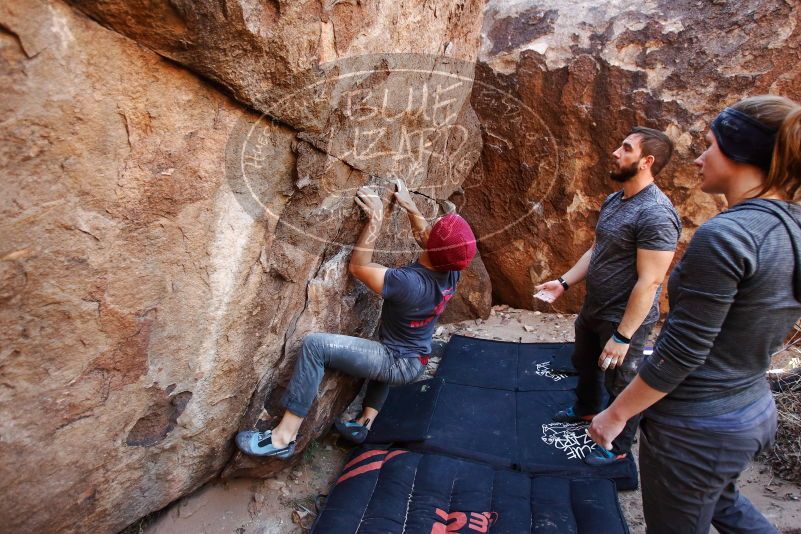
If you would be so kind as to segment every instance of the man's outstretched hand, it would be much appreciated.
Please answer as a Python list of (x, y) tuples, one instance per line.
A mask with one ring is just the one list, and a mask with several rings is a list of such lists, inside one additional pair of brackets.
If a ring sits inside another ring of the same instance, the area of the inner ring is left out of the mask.
[(534, 294), (534, 297), (548, 303), (552, 303), (558, 299), (565, 291), (565, 290), (561, 283), (557, 280), (552, 280), (536, 286), (537, 293)]
[(383, 203), (374, 189), (368, 186), (363, 186), (358, 191), (355, 201), (370, 219), (383, 219)]
[(411, 197), (407, 187), (402, 179), (396, 179), (396, 189), (394, 196), (399, 205), (407, 211), (417, 212), (417, 207)]

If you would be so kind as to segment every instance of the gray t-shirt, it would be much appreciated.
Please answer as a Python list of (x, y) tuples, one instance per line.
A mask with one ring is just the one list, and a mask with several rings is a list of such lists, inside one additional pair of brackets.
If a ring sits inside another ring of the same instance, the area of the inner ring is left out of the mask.
[[(587, 293), (582, 312), (591, 317), (618, 323), (622, 318), (631, 292), (637, 280), (637, 249), (664, 251), (675, 251), (681, 230), (681, 221), (670, 200), (653, 182), (630, 198), (624, 199), (622, 190), (609, 195), (602, 206), (596, 228), (595, 243), (586, 279)], [(661, 291), (661, 284), (655, 296), (653, 305), (643, 323), (655, 322), (659, 316), (659, 298)]]
[(444, 312), (447, 302), (455, 295), (456, 287), (461, 275), (460, 271), (434, 271), (426, 268), (417, 261), (400, 268), (390, 268), (385, 273), (382, 294), (383, 300), (379, 333), (379, 340), (398, 357), (415, 357), (429, 355), (431, 351), (431, 342), (439, 316)]

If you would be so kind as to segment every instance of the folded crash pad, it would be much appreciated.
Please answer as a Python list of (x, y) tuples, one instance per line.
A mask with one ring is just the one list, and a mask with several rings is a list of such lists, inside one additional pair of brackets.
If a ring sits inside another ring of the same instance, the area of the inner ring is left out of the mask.
[(548, 476), (538, 476), (444, 455), (397, 448), (375, 448), (367, 447), (355, 450), (346, 464), (313, 528), (313, 532), (322, 534), (379, 533), (383, 534), (402, 533), (444, 534), (448, 532), (464, 533), (557, 534), (582, 533), (626, 534), (628, 530), (620, 509), (614, 485), (610, 480), (584, 478), (576, 479)]

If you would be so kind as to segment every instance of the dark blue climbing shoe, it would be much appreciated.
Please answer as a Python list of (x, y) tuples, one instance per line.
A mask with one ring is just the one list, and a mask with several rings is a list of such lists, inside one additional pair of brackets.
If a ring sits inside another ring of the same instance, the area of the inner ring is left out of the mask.
[(581, 415), (577, 414), (573, 406), (558, 412), (552, 417), (552, 421), (567, 423), (589, 422), (594, 418), (595, 414)]
[(275, 457), (281, 459), (286, 459), (292, 456), (295, 451), (297, 440), (292, 441), (287, 447), (281, 448), (277, 448), (272, 445), (271, 436), (272, 430), (261, 432), (255, 430), (239, 431), (235, 440), (238, 448), (247, 455), (263, 457)]
[(584, 458), (584, 463), (591, 466), (595, 467), (609, 465), (626, 459), (628, 453), (618, 453), (606, 449), (600, 446), (595, 446)]
[[(350, 442), (357, 444), (362, 444), (365, 440), (369, 431), (366, 425), (362, 425), (354, 420), (349, 421), (345, 421), (337, 419), (334, 423), (335, 428), (342, 438)], [(369, 418), (366, 422), (369, 423)]]

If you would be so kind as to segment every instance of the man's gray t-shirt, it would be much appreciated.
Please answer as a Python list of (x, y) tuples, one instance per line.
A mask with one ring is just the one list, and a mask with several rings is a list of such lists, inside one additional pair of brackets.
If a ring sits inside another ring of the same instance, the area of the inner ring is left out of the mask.
[[(622, 190), (609, 195), (602, 206), (596, 228), (595, 243), (586, 279), (587, 293), (582, 312), (591, 317), (616, 322), (621, 320), (626, 308), (630, 294), (637, 280), (637, 249), (664, 251), (675, 251), (681, 230), (681, 221), (672, 203), (656, 185), (652, 183), (630, 198), (624, 199)], [(643, 324), (655, 322), (659, 316), (659, 298), (662, 288), (660, 284), (652, 306)]]

